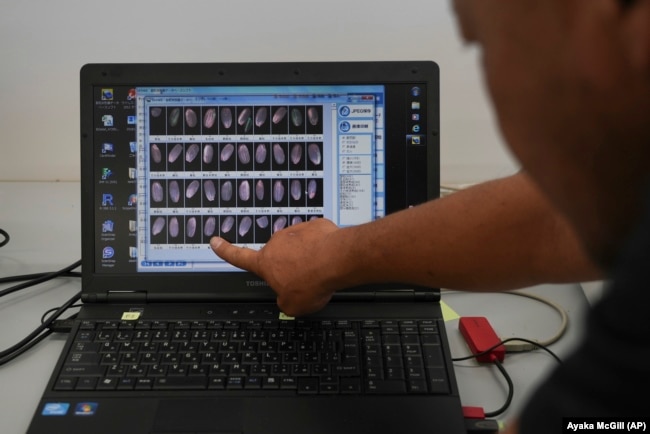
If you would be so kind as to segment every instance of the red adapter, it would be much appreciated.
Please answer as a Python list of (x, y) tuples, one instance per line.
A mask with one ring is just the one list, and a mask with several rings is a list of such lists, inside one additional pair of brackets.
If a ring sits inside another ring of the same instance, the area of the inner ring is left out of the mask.
[(477, 354), (482, 353), (494, 347), (490, 352), (476, 357), (478, 362), (488, 363), (493, 361), (493, 355), (498, 361), (503, 361), (505, 356), (505, 349), (504, 345), (498, 345), (501, 341), (485, 317), (461, 317), (459, 321), (459, 329), (473, 354)]

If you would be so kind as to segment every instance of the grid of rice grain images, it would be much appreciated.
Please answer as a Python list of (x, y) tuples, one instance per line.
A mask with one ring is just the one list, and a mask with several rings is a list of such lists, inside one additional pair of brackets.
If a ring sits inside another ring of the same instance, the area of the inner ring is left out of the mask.
[(266, 243), (273, 233), (287, 226), (322, 216), (323, 198), (323, 143), (322, 106), (292, 106), (232, 106), (152, 107), (149, 112), (149, 137), (175, 140), (152, 140), (149, 151), (150, 192), (149, 205), (152, 210), (150, 222), (152, 244), (205, 244), (213, 236), (218, 235), (238, 244)]

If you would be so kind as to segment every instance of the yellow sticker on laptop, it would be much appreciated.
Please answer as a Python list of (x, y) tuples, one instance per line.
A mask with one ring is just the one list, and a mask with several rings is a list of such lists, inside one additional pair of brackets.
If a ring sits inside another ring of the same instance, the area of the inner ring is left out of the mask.
[(295, 320), (295, 318), (287, 315), (282, 312), (280, 312), (279, 315), (279, 319), (282, 320)]
[(141, 312), (123, 312), (123, 316), (122, 314), (121, 320), (126, 321), (131, 321), (138, 320), (141, 314)]

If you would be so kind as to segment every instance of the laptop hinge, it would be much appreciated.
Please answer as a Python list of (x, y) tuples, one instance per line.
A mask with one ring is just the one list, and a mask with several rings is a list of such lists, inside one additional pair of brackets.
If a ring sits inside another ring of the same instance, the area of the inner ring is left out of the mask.
[(436, 293), (428, 291), (402, 290), (388, 291), (377, 291), (375, 294), (375, 300), (379, 301), (388, 302), (413, 301), (436, 301), (438, 298)]
[(109, 303), (147, 303), (147, 291), (121, 291), (108, 291), (102, 294), (89, 294), (82, 297), (82, 302)]
[(438, 291), (420, 290), (404, 289), (406, 290), (390, 290), (368, 291), (342, 291), (334, 294), (332, 298), (333, 301), (349, 302), (354, 301), (367, 302), (371, 301), (386, 302), (398, 302), (431, 301), (435, 302), (440, 300), (440, 295)]

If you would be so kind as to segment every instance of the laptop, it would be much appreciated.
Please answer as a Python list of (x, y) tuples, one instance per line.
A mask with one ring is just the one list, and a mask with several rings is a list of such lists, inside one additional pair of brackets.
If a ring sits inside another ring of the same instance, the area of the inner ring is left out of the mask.
[(228, 434), (321, 433), (465, 433), (465, 425), (441, 310), (439, 290), (391, 283), (340, 290), (323, 310), (300, 319), (288, 317), (278, 310), (273, 292), (261, 278), (225, 263), (207, 245), (214, 234), (251, 249), (260, 248), (276, 232), (294, 224), (325, 216), (341, 227), (360, 224), (437, 197), (439, 190), (439, 68), (431, 61), (240, 63), (208, 64), (87, 64), (80, 71), (82, 283), (82, 308), (34, 414), (28, 433), (211, 433)]

